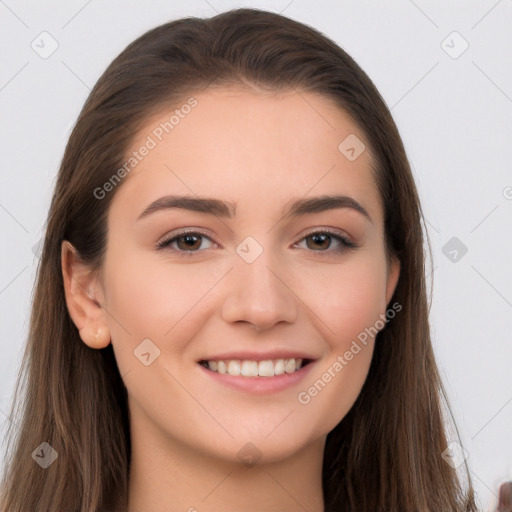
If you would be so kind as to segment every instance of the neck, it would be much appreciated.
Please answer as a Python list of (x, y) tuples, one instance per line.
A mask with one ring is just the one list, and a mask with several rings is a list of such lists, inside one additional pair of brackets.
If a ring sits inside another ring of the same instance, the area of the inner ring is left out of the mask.
[(146, 417), (137, 414), (137, 422), (131, 424), (131, 463), (129, 477), (129, 491), (127, 512), (141, 512), (149, 510), (153, 512), (225, 512), (229, 511), (260, 512), (324, 512), (322, 485), (322, 466), (325, 437), (316, 440), (286, 459), (265, 464), (245, 465), (238, 461), (214, 458), (184, 445), (163, 432)]

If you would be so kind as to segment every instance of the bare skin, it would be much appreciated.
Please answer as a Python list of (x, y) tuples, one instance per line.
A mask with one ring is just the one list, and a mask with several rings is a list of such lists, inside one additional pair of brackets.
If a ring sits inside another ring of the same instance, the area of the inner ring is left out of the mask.
[[(290, 91), (273, 95), (240, 88), (216, 88), (194, 94), (198, 105), (174, 127), (118, 186), (109, 211), (106, 257), (99, 272), (92, 272), (78, 261), (68, 244), (62, 244), (62, 259), (68, 308), (85, 344), (100, 349), (112, 342), (121, 375), (128, 390), (132, 444), (128, 512), (204, 512), (268, 512), (323, 511), (322, 462), (326, 437), (353, 405), (366, 378), (375, 342), (373, 336), (337, 371), (335, 365), (362, 332), (375, 325), (388, 308), (400, 273), (398, 260), (388, 266), (385, 258), (383, 212), (371, 169), (371, 155), (363, 133), (345, 112), (320, 95)], [(198, 361), (233, 351), (263, 353), (270, 351), (297, 351), (314, 359), (305, 378), (287, 388), (264, 394), (232, 388), (216, 379)], [(229, 217), (179, 208), (164, 208), (138, 218), (153, 201), (170, 194), (223, 200), (236, 205), (236, 215)], [(339, 207), (298, 216), (284, 217), (284, 211), (296, 200), (334, 194), (348, 196), (365, 208), (370, 219), (352, 207)], [(337, 147), (349, 134), (355, 134), (368, 148), (352, 162)], [(140, 148), (158, 124), (168, 119), (173, 110), (164, 109), (141, 130), (131, 149)], [(145, 353), (160, 354), (147, 367), (134, 353), (144, 339), (152, 340)], [(184, 228), (196, 233), (187, 246), (182, 233)], [(156, 244), (164, 239), (174, 239), (169, 246), (157, 250)], [(319, 379), (325, 384), (318, 392), (308, 391)], [(358, 247), (346, 247), (335, 235), (344, 237)], [(243, 258), (262, 250), (251, 263)]]

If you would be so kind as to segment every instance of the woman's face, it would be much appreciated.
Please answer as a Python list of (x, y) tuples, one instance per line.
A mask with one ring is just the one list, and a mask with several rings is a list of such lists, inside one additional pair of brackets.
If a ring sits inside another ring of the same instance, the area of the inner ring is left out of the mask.
[(207, 455), (229, 460), (256, 459), (269, 462), (286, 457), (325, 437), (348, 412), (362, 388), (371, 362), (376, 328), (383, 328), (386, 310), (398, 279), (398, 263), (387, 269), (384, 248), (383, 213), (370, 167), (371, 159), (365, 136), (346, 113), (323, 97), (306, 92), (260, 93), (239, 89), (217, 88), (198, 92), (188, 104), (194, 106), (164, 110), (140, 131), (127, 157), (137, 150), (137, 163), (116, 190), (109, 213), (106, 257), (100, 273), (104, 318), (129, 397), (132, 435), (152, 435), (162, 443), (199, 451)]

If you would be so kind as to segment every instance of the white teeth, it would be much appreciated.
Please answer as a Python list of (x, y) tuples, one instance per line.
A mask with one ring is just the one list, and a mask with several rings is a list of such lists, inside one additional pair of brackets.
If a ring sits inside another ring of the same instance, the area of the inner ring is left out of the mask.
[(230, 375), (235, 376), (239, 376), (240, 374), (241, 367), (240, 366), (240, 361), (236, 360), (230, 360), (227, 366), (227, 373)]
[(254, 377), (258, 375), (258, 363), (255, 361), (243, 361), (241, 365), (241, 367), (240, 374), (247, 377)]
[(273, 377), (274, 375), (291, 374), (298, 370), (302, 367), (303, 360), (299, 358), (292, 358), (290, 359), (282, 359), (258, 361), (246, 360), (231, 360), (227, 361), (223, 360), (216, 361), (212, 360), (207, 362), (208, 368), (213, 371), (223, 374), (228, 374), (233, 376), (256, 377)]
[(223, 361), (218, 361), (217, 363), (218, 367), (217, 369), (218, 373), (225, 374), (227, 374), (227, 366), (225, 362)]
[(284, 360), (282, 359), (278, 359), (274, 364), (274, 374), (276, 375), (280, 375), (285, 373), (285, 367)]
[(258, 365), (258, 370), (257, 375), (264, 377), (270, 377), (274, 376), (274, 365), (272, 361), (270, 360), (266, 360), (264, 361), (260, 361)]
[(294, 359), (289, 359), (285, 361), (285, 372), (289, 374), (294, 373), (296, 369), (296, 364)]

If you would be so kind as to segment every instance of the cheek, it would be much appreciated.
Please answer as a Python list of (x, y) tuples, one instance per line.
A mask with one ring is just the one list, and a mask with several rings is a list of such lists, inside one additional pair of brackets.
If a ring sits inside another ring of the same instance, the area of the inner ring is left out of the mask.
[(361, 391), (367, 376), (373, 353), (373, 341), (366, 344), (356, 343), (356, 345), (348, 344), (345, 351), (341, 350), (332, 353), (324, 359), (297, 393), (298, 412), (305, 421), (315, 421), (311, 429), (317, 436), (327, 434), (345, 417), (354, 404)]
[(385, 264), (376, 258), (358, 259), (357, 264), (344, 266), (333, 266), (328, 275), (318, 279), (306, 279), (302, 293), (310, 298), (308, 305), (322, 319), (318, 325), (327, 343), (327, 354), (302, 388), (297, 396), (297, 400), (304, 412), (317, 419), (316, 427), (317, 431), (327, 432), (334, 428), (348, 412), (358, 397), (367, 375), (372, 359), (375, 335), (382, 326), (381, 314), (385, 313)]
[(362, 332), (371, 327), (379, 320), (381, 314), (385, 312), (386, 281), (385, 276), (386, 270), (385, 263), (376, 257), (355, 258), (351, 263), (336, 265), (327, 265), (321, 271), (305, 269), (297, 280), (300, 284), (300, 296), (305, 298), (305, 302), (323, 323), (322, 331), (333, 350), (346, 350), (346, 346)]
[(206, 316), (203, 310), (207, 302), (208, 293), (225, 272), (222, 266), (171, 264), (162, 259), (156, 262), (140, 255), (134, 254), (116, 258), (114, 254), (105, 263), (105, 288), (107, 292), (105, 298), (105, 307), (113, 344), (120, 369), (126, 370), (137, 362), (134, 358), (134, 351), (144, 339), (150, 339), (161, 351), (172, 352), (174, 360), (181, 358), (185, 347), (202, 325), (201, 319)]

